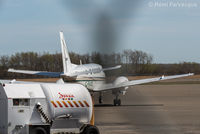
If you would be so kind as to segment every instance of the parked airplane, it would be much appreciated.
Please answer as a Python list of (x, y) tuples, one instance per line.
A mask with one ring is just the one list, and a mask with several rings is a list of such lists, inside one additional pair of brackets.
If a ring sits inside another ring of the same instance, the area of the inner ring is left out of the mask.
[(104, 71), (106, 71), (120, 68), (122, 66), (120, 65), (114, 67), (106, 68), (102, 68), (102, 66), (101, 65), (92, 63), (88, 64), (82, 64), (78, 65), (71, 63), (70, 57), (68, 51), (64, 37), (63, 32), (60, 32), (61, 49), (62, 51), (63, 68), (64, 72), (51, 72), (37, 71), (21, 70), (9, 69), (8, 72), (13, 72), (17, 73), (30, 74), (47, 76), (56, 77), (61, 77), (66, 82), (75, 82), (80, 83), (86, 87), (87, 87), (89, 91), (94, 92), (99, 92), (99, 103), (102, 103), (102, 93), (111, 89), (114, 96), (115, 94), (115, 98), (113, 102), (115, 106), (117, 105), (121, 105), (121, 101), (119, 97), (120, 93), (121, 94), (125, 95), (129, 86), (133, 86), (135, 85), (153, 82), (163, 80), (178, 78), (193, 75), (193, 73), (178, 75), (169, 76), (163, 77), (165, 76), (154, 78), (128, 81), (127, 77), (121, 76), (116, 78), (116, 80), (112, 83), (106, 83), (105, 80), (105, 75)]

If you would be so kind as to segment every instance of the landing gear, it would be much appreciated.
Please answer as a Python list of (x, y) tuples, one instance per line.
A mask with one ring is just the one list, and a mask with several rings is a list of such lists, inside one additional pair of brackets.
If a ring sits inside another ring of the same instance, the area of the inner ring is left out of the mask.
[(116, 105), (120, 106), (121, 104), (121, 100), (119, 99), (114, 99), (113, 103), (114, 101), (114, 106), (118, 106)]
[(103, 96), (101, 91), (99, 94), (99, 104), (102, 104), (103, 102)]
[(99, 104), (102, 104), (103, 102), (101, 95), (99, 98)]
[(113, 102), (115, 107), (116, 106), (118, 105), (119, 107), (121, 104), (121, 99), (118, 98), (119, 96), (117, 93), (116, 97)]
[(89, 125), (85, 127), (83, 132), (80, 134), (100, 134), (99, 130), (96, 126), (92, 125)]

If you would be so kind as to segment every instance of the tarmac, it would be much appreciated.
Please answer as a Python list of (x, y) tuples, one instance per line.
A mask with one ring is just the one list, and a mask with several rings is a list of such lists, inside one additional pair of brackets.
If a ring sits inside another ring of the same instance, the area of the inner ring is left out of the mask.
[[(122, 102), (122, 106), (113, 106), (113, 100), (114, 96), (109, 92), (104, 93), (104, 103), (100, 105), (98, 103), (98, 98), (99, 97), (95, 97), (95, 123), (100, 130), (100, 134), (200, 134), (200, 84), (185, 84), (161, 85), (157, 84), (155, 85), (139, 85), (129, 88), (127, 94), (124, 96), (120, 95)], [(96, 96), (99, 94), (94, 94)]]

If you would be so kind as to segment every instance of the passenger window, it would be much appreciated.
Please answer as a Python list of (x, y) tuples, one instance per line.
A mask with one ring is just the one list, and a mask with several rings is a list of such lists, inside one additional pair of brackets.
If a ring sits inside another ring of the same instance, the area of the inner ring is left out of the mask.
[(30, 106), (30, 99), (13, 99), (13, 106)]

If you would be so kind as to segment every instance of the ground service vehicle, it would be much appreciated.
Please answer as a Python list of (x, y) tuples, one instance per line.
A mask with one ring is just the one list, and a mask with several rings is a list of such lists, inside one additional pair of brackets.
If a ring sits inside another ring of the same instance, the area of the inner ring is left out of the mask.
[(94, 126), (92, 122), (93, 112), (93, 105), (91, 96), (87, 89), (83, 86), (79, 84), (0, 84), (0, 134), (45, 134), (66, 132), (67, 133), (74, 133), (89, 134), (91, 133), (95, 134), (99, 134), (98, 128)]

